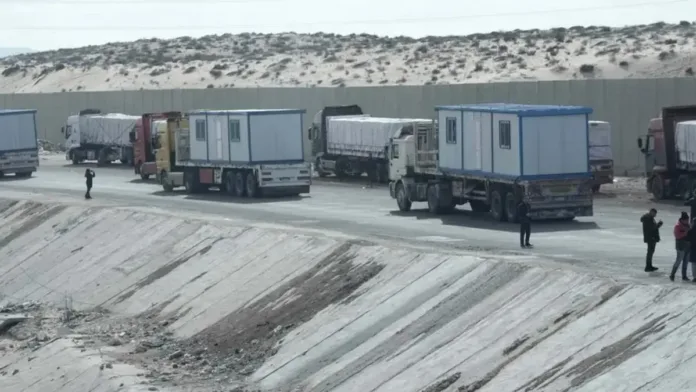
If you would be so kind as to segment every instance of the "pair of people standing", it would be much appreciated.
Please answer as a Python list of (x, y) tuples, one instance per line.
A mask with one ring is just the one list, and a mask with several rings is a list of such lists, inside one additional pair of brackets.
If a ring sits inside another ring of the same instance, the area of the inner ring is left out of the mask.
[(670, 278), (674, 282), (676, 273), (681, 264), (682, 281), (691, 281), (687, 275), (687, 264), (691, 261), (693, 279), (696, 283), (696, 226), (695, 228), (696, 219), (689, 221), (689, 216), (686, 212), (682, 212), (680, 218), (674, 228), (675, 245), (676, 253), (676, 258), (671, 271)]

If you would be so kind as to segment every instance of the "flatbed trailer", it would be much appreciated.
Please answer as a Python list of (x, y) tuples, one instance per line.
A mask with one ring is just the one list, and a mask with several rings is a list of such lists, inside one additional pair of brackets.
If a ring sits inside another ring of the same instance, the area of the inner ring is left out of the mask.
[(578, 216), (593, 216), (592, 177), (588, 154), (588, 116), (592, 112), (591, 108), (503, 104), (482, 104), (478, 105), (442, 106), (436, 108), (436, 119), (430, 127), (419, 127), (415, 133), (393, 141), (390, 150), (390, 193), (401, 211), (410, 211), (413, 202), (427, 202), (429, 211), (436, 214), (450, 213), (457, 205), (469, 204), (473, 212), (489, 212), (495, 220), (518, 222), (517, 206), (523, 199), (531, 206), (531, 219), (573, 219)]

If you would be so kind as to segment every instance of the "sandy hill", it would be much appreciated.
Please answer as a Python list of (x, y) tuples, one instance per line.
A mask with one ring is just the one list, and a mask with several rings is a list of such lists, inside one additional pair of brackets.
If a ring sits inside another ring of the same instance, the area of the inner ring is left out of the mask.
[(464, 36), (428, 37), (420, 39), (405, 37), (382, 37), (364, 34), (343, 36), (332, 34), (230, 34), (205, 36), (200, 38), (182, 37), (169, 40), (151, 39), (26, 54), (0, 59), (0, 93), (190, 88), (207, 88), (268, 86), (333, 87), (377, 85), (415, 85), (530, 80), (554, 80), (592, 78), (631, 78), (693, 76), (692, 62), (696, 48), (696, 32), (691, 22), (685, 21), (675, 25), (663, 23), (615, 28), (596, 26), (501, 32)]

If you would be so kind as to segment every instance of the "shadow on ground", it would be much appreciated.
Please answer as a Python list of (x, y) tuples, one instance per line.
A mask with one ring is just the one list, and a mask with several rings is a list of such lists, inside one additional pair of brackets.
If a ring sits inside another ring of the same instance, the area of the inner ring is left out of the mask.
[[(389, 214), (393, 216), (399, 216), (414, 217), (419, 220), (433, 219), (437, 219), (446, 225), (513, 232), (519, 232), (519, 225), (514, 223), (493, 221), (488, 213), (477, 213), (467, 210), (457, 209), (452, 213), (445, 215), (436, 215), (432, 214), (426, 209), (414, 209), (409, 212), (393, 211)], [(586, 222), (575, 220), (571, 221), (540, 221), (532, 223), (532, 231), (537, 233), (571, 231), (592, 230), (601, 228), (594, 222)]]
[(195, 200), (208, 201), (237, 204), (258, 204), (282, 202), (293, 201), (297, 201), (311, 198), (310, 195), (289, 196), (275, 195), (269, 195), (262, 198), (238, 198), (216, 190), (212, 190), (201, 194), (187, 194), (185, 190), (181, 189), (170, 192), (160, 191), (153, 192), (152, 195), (163, 197), (184, 196), (188, 200)]

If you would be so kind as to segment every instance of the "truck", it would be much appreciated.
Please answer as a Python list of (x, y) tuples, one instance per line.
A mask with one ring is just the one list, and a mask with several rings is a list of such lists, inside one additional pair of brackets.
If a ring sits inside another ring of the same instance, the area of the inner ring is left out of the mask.
[(389, 160), (386, 152), (388, 148), (391, 135), (390, 123), (398, 128), (398, 124), (391, 120), (395, 119), (376, 118), (364, 113), (361, 107), (357, 105), (346, 105), (342, 106), (327, 106), (315, 114), (308, 136), (312, 143), (312, 158), (315, 170), (320, 178), (333, 174), (338, 178), (359, 177), (366, 173), (376, 181), (384, 183), (388, 182)]
[(392, 140), (390, 150), (390, 175), (389, 192), (401, 211), (410, 211), (413, 202), (427, 202), (429, 211), (435, 214), (449, 213), (459, 205), (469, 204), (471, 211), (490, 214), (497, 221), (518, 222), (517, 205), (524, 199), (530, 206), (529, 218), (537, 220), (554, 219), (571, 220), (579, 216), (593, 216), (592, 176), (589, 158), (589, 116), (592, 112), (592, 108), (577, 106), (528, 105), (496, 103), (486, 104), (436, 106), (436, 119), (430, 127), (419, 127), (415, 134)]
[(22, 109), (18, 110), (4, 109), (0, 109), (0, 178), (8, 174), (13, 174), (17, 177), (29, 177), (39, 168), (39, 160), (38, 155), (39, 151), (36, 118), (37, 110), (31, 109)]
[(686, 149), (685, 145), (677, 146), (676, 133), (677, 125), (682, 122), (696, 120), (696, 105), (679, 106), (663, 107), (660, 116), (650, 120), (647, 134), (644, 142), (643, 138), (638, 138), (638, 148), (644, 154), (645, 164), (646, 190), (657, 200), (676, 198), (688, 199), (696, 188), (696, 171), (690, 163), (680, 159), (678, 149)]
[(590, 120), (589, 123), (589, 153), (591, 169), (594, 179), (592, 189), (593, 193), (597, 193), (600, 189), (601, 185), (608, 184), (612, 184), (614, 179), (614, 165), (611, 142), (611, 124), (605, 121)]
[(173, 111), (174, 112), (154, 113), (145, 113), (137, 120), (134, 129), (129, 133), (130, 141), (133, 147), (134, 161), (134, 172), (141, 177), (141, 179), (146, 180), (157, 173), (157, 168), (155, 158), (155, 144), (157, 133), (153, 131), (153, 122), (157, 120), (172, 118), (176, 119), (181, 117), (181, 112)]
[(110, 164), (118, 160), (125, 165), (133, 165), (133, 146), (130, 139), (130, 134), (134, 130), (136, 122), (141, 117), (118, 113), (110, 113), (102, 114), (99, 109), (85, 109), (74, 115), (69, 116), (65, 126), (61, 128), (61, 132), (65, 135), (66, 159), (76, 164), (86, 161), (97, 161), (98, 165)]
[(200, 110), (188, 112), (183, 118), (154, 121), (158, 136), (156, 155), (158, 173), (157, 178), (166, 193), (183, 186), (188, 194), (204, 192), (214, 187), (232, 196), (254, 198), (276, 195), (293, 196), (309, 192), (311, 183), (311, 164), (304, 161), (304, 137), (303, 116), (306, 111), (302, 109), (277, 109), (273, 110)]

